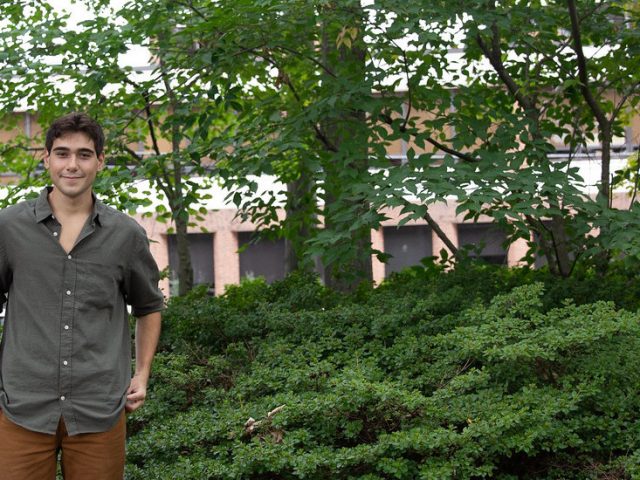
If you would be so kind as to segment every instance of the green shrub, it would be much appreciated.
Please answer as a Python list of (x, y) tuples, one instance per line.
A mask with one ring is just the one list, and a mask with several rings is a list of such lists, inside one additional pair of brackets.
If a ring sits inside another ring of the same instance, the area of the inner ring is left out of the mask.
[[(351, 296), (339, 296), (323, 288), (315, 278), (294, 277), (273, 285), (253, 282), (232, 288), (224, 297), (212, 298), (200, 293), (172, 301), (166, 316), (167, 327), (145, 408), (131, 417), (132, 431), (128, 451), (128, 479), (309, 479), (634, 478), (640, 475), (640, 398), (640, 327), (638, 314), (620, 309), (619, 305), (636, 306), (625, 272), (617, 272), (590, 295), (595, 300), (611, 295), (612, 301), (589, 301), (587, 286), (594, 287), (597, 278), (589, 271), (562, 290), (561, 282), (531, 270), (510, 270), (471, 265), (465, 270), (442, 272), (434, 268), (404, 272), (376, 289), (363, 289)], [(567, 300), (575, 291), (577, 300)]]

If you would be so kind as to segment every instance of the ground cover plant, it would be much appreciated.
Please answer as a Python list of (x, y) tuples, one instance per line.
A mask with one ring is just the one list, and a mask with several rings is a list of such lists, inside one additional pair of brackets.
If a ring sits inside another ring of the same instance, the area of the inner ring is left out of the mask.
[(393, 479), (552, 478), (575, 479), (640, 477), (640, 385), (638, 280), (634, 272), (618, 265), (604, 279), (587, 270), (563, 281), (539, 271), (468, 264), (446, 273), (436, 266), (406, 271), (375, 289), (363, 288), (349, 295), (333, 293), (313, 278), (295, 274), (272, 286), (256, 280), (230, 289), (225, 296), (214, 298), (199, 290), (171, 302), (165, 317), (165, 328), (146, 407), (129, 418), (127, 479)]

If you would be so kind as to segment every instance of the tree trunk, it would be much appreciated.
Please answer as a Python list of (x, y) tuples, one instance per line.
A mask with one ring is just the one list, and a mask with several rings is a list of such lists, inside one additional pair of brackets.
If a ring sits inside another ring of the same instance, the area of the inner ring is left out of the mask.
[[(178, 123), (173, 122), (171, 126), (172, 164), (173, 176), (172, 189), (172, 196), (169, 201), (173, 219), (175, 223), (179, 265), (178, 270), (178, 294), (182, 296), (187, 294), (193, 287), (193, 272), (190, 253), (188, 233), (189, 215), (188, 206), (185, 202), (183, 189), (182, 164), (180, 160), (182, 135)], [(170, 112), (174, 114), (179, 104), (169, 80), (162, 67), (162, 79), (170, 100)], [(160, 64), (163, 65), (162, 58)]]
[(300, 188), (300, 179), (293, 182), (288, 182), (287, 188), (286, 221), (295, 232), (289, 235), (284, 238), (284, 273), (287, 275), (297, 270), (300, 263), (299, 258), (302, 253), (297, 246), (308, 237), (302, 228), (295, 228), (300, 211), (298, 200), (298, 196)]
[[(181, 296), (186, 295), (193, 287), (193, 272), (190, 253), (188, 233), (189, 215), (187, 207), (184, 201), (184, 194), (182, 186), (182, 166), (178, 159), (174, 157), (173, 166), (173, 199), (169, 202), (172, 211), (172, 215), (176, 226), (176, 236), (179, 266), (178, 267), (178, 294)], [(179, 149), (179, 142), (174, 130), (173, 149), (173, 154), (176, 156), (180, 154)]]
[(606, 202), (607, 207), (611, 207), (610, 176), (611, 148), (612, 137), (610, 121), (607, 121), (599, 124), (601, 147), (601, 177), (599, 193), (603, 202)]
[[(612, 127), (611, 122), (607, 120), (599, 123), (601, 147), (601, 176), (599, 192), (599, 199), (603, 209), (608, 209), (612, 208), (612, 194), (610, 182), (611, 145), (612, 141)], [(603, 250), (595, 257), (596, 271), (600, 276), (604, 276), (608, 270), (611, 258), (611, 250)], [(601, 229), (605, 227), (601, 226)]]
[(311, 181), (311, 174), (302, 170), (297, 180), (287, 183), (286, 225), (288, 233), (285, 237), (285, 275), (297, 270), (311, 272), (314, 268), (313, 261), (305, 256), (305, 243), (309, 238), (312, 230), (317, 222), (315, 211), (316, 198), (313, 191)]
[(566, 219), (561, 216), (555, 216), (548, 220), (543, 220), (527, 216), (526, 219), (531, 231), (538, 235), (537, 241), (546, 259), (550, 273), (556, 276), (568, 277), (572, 272), (575, 256), (570, 247), (570, 243), (566, 231)]
[[(357, 216), (367, 213), (371, 207), (364, 199), (352, 194), (348, 191), (350, 182), (368, 172), (368, 131), (365, 112), (353, 108), (342, 106), (336, 113), (322, 123), (322, 128), (327, 142), (332, 148), (332, 160), (325, 168), (325, 207), (324, 212), (325, 228), (340, 230), (340, 233), (349, 230), (347, 245), (342, 241), (341, 247), (348, 247), (349, 254), (339, 261), (325, 267), (325, 283), (330, 287), (340, 291), (352, 291), (362, 282), (372, 280), (371, 247), (371, 227), (367, 226), (351, 230), (352, 224), (333, 218), (333, 208), (340, 202), (341, 208), (347, 208)], [(327, 76), (327, 82), (333, 83), (340, 92), (340, 83), (366, 85), (366, 47), (361, 37), (363, 31), (362, 26), (363, 12), (360, 6), (348, 7), (349, 13), (340, 21), (329, 21), (323, 25), (322, 51), (323, 63), (329, 67), (335, 77)], [(349, 42), (336, 46), (336, 40), (341, 35), (346, 36), (341, 29), (346, 25), (356, 29), (357, 38), (352, 38)], [(337, 8), (330, 4), (324, 8), (331, 9)]]
[(552, 237), (555, 260), (557, 263), (557, 273), (563, 277), (569, 277), (571, 273), (573, 264), (565, 227), (565, 218), (560, 216), (553, 216), (550, 222), (550, 228)]
[(179, 215), (175, 218), (176, 232), (176, 240), (178, 255), (178, 260), (179, 264), (178, 269), (178, 294), (181, 296), (186, 295), (193, 287), (193, 271), (191, 262), (191, 258), (189, 246), (189, 240), (187, 231), (188, 225), (188, 219), (185, 219), (183, 215)]
[(284, 241), (284, 272), (285, 276), (297, 270), (299, 264), (295, 246), (293, 242), (289, 239), (285, 238)]

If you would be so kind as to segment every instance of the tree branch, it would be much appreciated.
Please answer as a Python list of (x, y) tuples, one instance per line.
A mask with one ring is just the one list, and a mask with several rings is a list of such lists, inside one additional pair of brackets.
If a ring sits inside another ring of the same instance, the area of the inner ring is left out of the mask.
[(423, 216), (429, 226), (443, 242), (455, 257), (458, 255), (458, 249), (440, 227), (439, 225), (427, 211)]
[(469, 162), (479, 162), (479, 159), (470, 155), (453, 149), (446, 146), (428, 136), (425, 140), (440, 150), (462, 160)]
[(409, 120), (412, 107), (412, 91), (410, 81), (410, 76), (408, 60), (406, 53), (406, 51), (402, 48), (403, 62), (403, 66), (407, 80), (407, 89), (408, 103), (407, 110), (403, 124), (401, 127), (401, 131), (405, 131)]
[[(172, 147), (173, 179), (173, 197), (168, 197), (170, 204), (177, 201), (177, 209), (179, 210), (184, 208), (184, 201), (182, 193), (182, 170), (178, 159), (180, 151), (180, 147), (179, 128), (177, 123), (174, 118), (171, 129), (172, 135), (171, 141)], [(170, 109), (170, 115), (174, 115), (179, 102), (171, 86), (170, 81), (166, 73), (162, 59), (160, 61), (160, 69), (163, 82), (167, 93), (169, 97)], [(169, 186), (171, 185), (167, 174), (165, 180)], [(178, 213), (176, 209), (172, 209), (174, 215)]]
[(320, 61), (310, 56), (301, 53), (295, 50), (285, 46), (275, 46), (274, 49), (282, 50), (305, 59), (310, 61), (322, 69), (326, 73), (332, 77), (337, 78), (336, 74), (327, 66)]
[(175, 4), (181, 5), (191, 10), (199, 16), (202, 20), (207, 21), (208, 19), (201, 11), (194, 6), (192, 1), (184, 2), (176, 0), (173, 0)]
[(576, 7), (575, 0), (567, 0), (567, 4), (571, 23), (571, 29), (573, 41), (573, 49), (576, 54), (578, 67), (578, 74), (580, 81), (580, 89), (585, 100), (591, 109), (596, 118), (601, 125), (605, 125), (608, 121), (604, 112), (593, 96), (589, 86), (589, 81), (586, 60), (583, 49), (579, 21)]
[(141, 156), (127, 145), (121, 142), (120, 146), (123, 150), (131, 156), (135, 161), (139, 163), (143, 160), (143, 157)]
[(560, 271), (558, 265), (557, 253), (555, 247), (552, 247), (546, 239), (543, 233), (544, 230), (550, 235), (553, 242), (553, 236), (549, 228), (544, 223), (544, 222), (530, 215), (524, 215), (533, 232), (538, 232), (538, 242), (547, 259), (549, 270), (555, 275), (559, 275)]
[[(334, 153), (338, 151), (337, 147), (330, 141), (326, 135), (319, 126), (315, 123), (311, 122), (312, 127), (317, 137), (325, 147), (328, 150)], [(282, 82), (291, 90), (298, 103), (302, 104), (302, 101), (290, 79), (287, 74), (283, 74)]]
[[(266, 60), (276, 68), (277, 68), (279, 73), (278, 80), (289, 88), (297, 102), (301, 105), (304, 105), (298, 93), (290, 78), (286, 73), (271, 57)], [(316, 123), (310, 122), (319, 141), (324, 145), (326, 149), (334, 153), (338, 151), (337, 147), (328, 139), (326, 135)]]
[(632, 195), (629, 206), (629, 211), (632, 211), (635, 203), (639, 185), (640, 181), (640, 149), (638, 152), (637, 165), (637, 167), (635, 173), (635, 178), (633, 190)]
[[(447, 153), (461, 160), (474, 163), (479, 162), (479, 159), (470, 155), (453, 149), (441, 143), (430, 137), (425, 138), (426, 143), (427, 142), (446, 153)], [(382, 113), (379, 116), (386, 124), (391, 126), (393, 123), (393, 119), (390, 115)]]
[[(567, 75), (571, 76), (573, 72), (569, 69), (565, 68), (562, 62), (557, 61), (557, 57), (552, 56), (546, 53), (540, 49), (527, 38), (523, 38), (522, 41), (533, 50), (544, 58), (548, 62), (560, 70), (564, 71)], [(556, 53), (560, 52), (569, 45), (571, 39), (567, 39), (556, 48)]]
[(529, 97), (523, 94), (521, 90), (512, 77), (508, 73), (501, 58), (501, 49), (499, 43), (499, 33), (497, 25), (492, 25), (492, 46), (490, 49), (483, 39), (480, 34), (476, 34), (476, 41), (480, 48), (491, 64), (498, 75), (509, 91), (516, 99), (525, 110), (534, 111), (536, 108), (535, 102)]
[(626, 102), (629, 98), (631, 96), (638, 92), (636, 91), (640, 85), (640, 81), (638, 81), (630, 88), (628, 92), (624, 94), (616, 106), (611, 116), (611, 122), (615, 119)]
[(583, 49), (580, 26), (575, 0), (567, 0), (567, 5), (571, 22), (571, 29), (573, 41), (573, 48), (577, 58), (578, 69), (578, 73), (580, 81), (580, 90), (584, 99), (598, 122), (600, 139), (602, 147), (601, 152), (601, 173), (599, 193), (611, 206), (610, 191), (610, 177), (609, 179), (611, 151), (610, 153), (610, 146), (612, 139), (612, 125), (613, 117), (608, 119), (605, 112), (591, 92), (586, 60)]
[(156, 155), (160, 156), (161, 154), (157, 138), (155, 131), (154, 124), (150, 107), (150, 96), (148, 90), (145, 90), (142, 94), (144, 98), (146, 103), (144, 108), (146, 113), (147, 123), (148, 126), (153, 148)]

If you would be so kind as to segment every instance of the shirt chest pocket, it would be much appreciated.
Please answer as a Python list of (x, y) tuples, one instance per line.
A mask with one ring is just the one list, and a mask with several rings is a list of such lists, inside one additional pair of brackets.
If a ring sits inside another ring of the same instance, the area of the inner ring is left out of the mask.
[(79, 309), (94, 310), (113, 309), (117, 304), (121, 302), (122, 292), (121, 294), (122, 274), (119, 268), (113, 265), (89, 262), (78, 262), (77, 267), (76, 286), (78, 294), (77, 293), (76, 303)]

